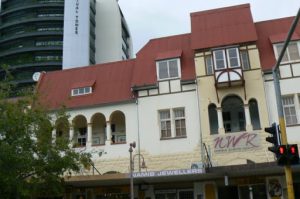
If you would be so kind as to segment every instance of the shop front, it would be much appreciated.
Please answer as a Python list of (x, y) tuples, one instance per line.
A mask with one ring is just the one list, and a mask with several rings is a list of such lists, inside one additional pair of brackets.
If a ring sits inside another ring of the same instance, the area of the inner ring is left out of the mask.
[[(134, 194), (134, 198), (143, 199), (235, 199), (286, 199), (286, 187), (283, 167), (280, 167), (273, 163), (260, 163), (262, 164), (242, 165), (230, 166), (209, 168), (205, 171), (202, 169), (186, 169), (139, 172), (133, 174)], [(66, 180), (67, 185), (65, 199), (130, 199), (130, 174), (104, 174), (106, 175), (82, 176), (74, 176)], [(299, 179), (300, 167), (294, 167), (293, 172), (295, 179), (294, 188), (299, 187)], [(295, 194), (299, 194), (295, 188)]]

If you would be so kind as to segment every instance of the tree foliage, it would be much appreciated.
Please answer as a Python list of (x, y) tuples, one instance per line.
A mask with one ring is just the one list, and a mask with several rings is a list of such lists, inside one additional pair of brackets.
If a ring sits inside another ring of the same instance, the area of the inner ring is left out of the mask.
[[(16, 99), (7, 99), (11, 90), (11, 86), (6, 82), (2, 81), (0, 84), (0, 173), (0, 194), (1, 198), (35, 198), (41, 196), (54, 196), (61, 195), (64, 189), (64, 177), (74, 171), (78, 171), (84, 164), (88, 164), (89, 159), (89, 155), (76, 153), (73, 149), (69, 147), (69, 140), (63, 137), (57, 138), (55, 142), (52, 138), (52, 131), (55, 127), (47, 110), (38, 104), (38, 98), (33, 94), (27, 94), (20, 98)], [(68, 118), (63, 110), (60, 110), (54, 118)]]

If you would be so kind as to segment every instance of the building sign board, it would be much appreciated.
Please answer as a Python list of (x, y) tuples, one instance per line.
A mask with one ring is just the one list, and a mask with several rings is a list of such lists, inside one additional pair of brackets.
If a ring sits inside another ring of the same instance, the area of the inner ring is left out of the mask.
[(260, 146), (260, 137), (258, 133), (250, 132), (246, 132), (242, 133), (231, 133), (224, 136), (218, 136), (213, 139), (214, 151), (218, 152), (239, 151), (256, 148)]
[(204, 169), (180, 169), (176, 170), (166, 170), (156, 171), (138, 172), (134, 172), (133, 175), (134, 178), (153, 177), (172, 176), (190, 175), (197, 174), (202, 174), (204, 173)]

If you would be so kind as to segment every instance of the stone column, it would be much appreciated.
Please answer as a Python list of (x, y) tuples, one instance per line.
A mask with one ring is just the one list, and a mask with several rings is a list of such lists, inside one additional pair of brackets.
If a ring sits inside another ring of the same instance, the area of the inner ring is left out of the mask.
[(87, 126), (87, 141), (86, 145), (87, 147), (91, 147), (92, 145), (92, 123), (88, 123)]
[(74, 127), (72, 126), (70, 126), (69, 137), (71, 147), (73, 147), (74, 141)]
[(52, 143), (55, 143), (56, 141), (56, 131), (55, 127), (52, 131)]
[(220, 107), (217, 108), (218, 123), (218, 133), (221, 134), (225, 134), (225, 131), (223, 123), (222, 110), (222, 108)]
[(106, 124), (106, 140), (105, 144), (108, 145), (112, 144), (111, 143), (111, 135), (112, 137), (111, 132), (111, 125), (110, 121), (107, 121)]
[(245, 117), (246, 127), (246, 131), (252, 131), (253, 129), (251, 122), (250, 112), (249, 109), (249, 105), (247, 104), (244, 105)]

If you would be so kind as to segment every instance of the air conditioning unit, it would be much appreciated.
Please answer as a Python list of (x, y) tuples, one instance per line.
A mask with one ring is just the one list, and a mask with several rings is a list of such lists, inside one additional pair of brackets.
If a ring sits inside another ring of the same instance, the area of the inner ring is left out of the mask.
[(195, 162), (191, 164), (191, 169), (200, 169), (204, 168), (204, 164), (201, 162)]

